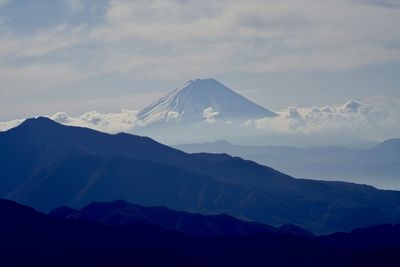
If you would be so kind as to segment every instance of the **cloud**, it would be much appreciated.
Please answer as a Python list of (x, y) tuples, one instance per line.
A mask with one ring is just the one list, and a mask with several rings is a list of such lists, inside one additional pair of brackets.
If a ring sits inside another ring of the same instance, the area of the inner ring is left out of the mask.
[[(321, 69), (346, 70), (377, 63), (400, 61), (400, 35), (394, 32), (393, 28), (399, 21), (399, 15), (396, 11), (344, 0), (324, 2), (310, 0), (293, 2), (270, 1), (200, 1), (128, 1), (116, 0), (111, 2), (107, 15), (107, 25), (93, 29), (93, 36), (107, 43), (120, 46), (126, 53), (119, 58), (113, 58), (122, 64), (115, 64), (114, 71), (120, 70), (133, 72), (143, 67), (147, 70), (157, 69), (158, 75), (168, 76), (176, 73), (197, 74), (205, 72), (224, 73), (233, 71), (258, 73), (294, 70), (312, 70)], [(136, 48), (127, 50), (126, 45)], [(168, 66), (175, 66), (179, 69), (172, 69)], [(144, 49), (143, 44), (149, 45)], [(158, 59), (154, 61), (152, 55)], [(186, 62), (193, 63), (188, 66)]]
[[(48, 117), (57, 122), (66, 125), (84, 127), (94, 129), (100, 131), (109, 133), (128, 132), (132, 132), (132, 131), (136, 124), (137, 118), (137, 112), (132, 110), (123, 110), (118, 113), (104, 113), (104, 114), (94, 111), (89, 112), (85, 113), (80, 116), (76, 117), (70, 116), (64, 112), (58, 112), (53, 115)], [(6, 122), (0, 122), (0, 131), (5, 131), (9, 129), (17, 126), (22, 123), (25, 119), (19, 119), (10, 121)]]
[(167, 117), (167, 121), (173, 121), (178, 119), (179, 117), (179, 113), (174, 111), (170, 111), (169, 113), (168, 111)]
[(8, 97), (13, 97), (30, 96), (32, 93), (43, 92), (50, 90), (55, 90), (65, 85), (70, 85), (82, 80), (87, 77), (88, 73), (81, 73), (69, 65), (65, 64), (33, 64), (18, 66), (0, 66), (0, 79), (2, 82), (0, 93)]
[(14, 120), (5, 122), (0, 122), (0, 133), (1, 131), (5, 131), (7, 130), (15, 127), (22, 123), (25, 120), (23, 119), (18, 119)]
[[(306, 135), (311, 134), (330, 135), (334, 134), (351, 137), (371, 139), (372, 140), (382, 140), (400, 136), (400, 111), (398, 107), (383, 104), (379, 105), (373, 105), (364, 103), (357, 101), (351, 100), (342, 105), (331, 107), (330, 106), (320, 107), (303, 108), (291, 107), (278, 112), (278, 117), (247, 121), (243, 126), (246, 127), (254, 127), (262, 131), (271, 132)], [(388, 99), (380, 99), (382, 104)]]
[(4, 6), (10, 3), (12, 1), (10, 0), (0, 0), (0, 7)]
[(72, 12), (79, 12), (83, 11), (84, 7), (84, 6), (81, 0), (67, 0), (66, 2), (68, 7), (69, 7)]
[(130, 110), (123, 110), (119, 113), (108, 113), (104, 114), (94, 111), (86, 113), (78, 117), (71, 117), (63, 112), (59, 112), (49, 117), (57, 122), (67, 125), (85, 127), (93, 129), (100, 131), (111, 133), (126, 132), (130, 132), (135, 126), (137, 119), (137, 112)]
[[(400, 23), (399, 9), (393, 8), (380, 8), (376, 5), (398, 6), (397, 2), (392, 0), (380, 1), (352, 1), (348, 0), (326, 1), (309, 0), (301, 1), (255, 0), (244, 1), (236, 0), (229, 1), (157, 0), (142, 1), (112, 0), (106, 4), (102, 21), (94, 24), (82, 23), (78, 25), (63, 21), (59, 24), (37, 29), (28, 33), (22, 33), (10, 30), (0, 36), (0, 59), (4, 62), (32, 64), (31, 60), (41, 60), (40, 64), (62, 64), (73, 65), (77, 72), (95, 74), (99, 76), (106, 74), (123, 74), (138, 79), (180, 80), (188, 77), (209, 76), (231, 73), (254, 73), (277, 72), (295, 70), (347, 70), (380, 63), (400, 62), (400, 33), (394, 27)], [(66, 2), (72, 10), (85, 12), (81, 1), (71, 0)], [(104, 1), (96, 1), (98, 6)]]
[(400, 2), (397, 0), (352, 0), (355, 2), (362, 4), (372, 5), (380, 7), (389, 8), (400, 9)]
[(7, 59), (23, 59), (27, 60), (40, 57), (47, 56), (53, 53), (65, 51), (68, 49), (79, 46), (80, 44), (87, 43), (87, 38), (85, 38), (86, 30), (84, 26), (85, 25), (73, 26), (66, 24), (60, 24), (49, 28), (37, 30), (35, 32), (23, 35), (18, 35), (9, 32), (0, 37), (0, 58)]
[(216, 122), (216, 118), (220, 112), (214, 111), (212, 107), (207, 107), (209, 108), (204, 109), (202, 113), (203, 118), (205, 118), (205, 121), (209, 123), (213, 123)]
[[(216, 119), (218, 113), (211, 108), (203, 109), (203, 115), (210, 128), (210, 138), (216, 129), (227, 138), (232, 134), (241, 133), (241, 139), (247, 136), (261, 136), (282, 135), (295, 137), (300, 140), (308, 136), (318, 137), (328, 145), (332, 136), (350, 140), (374, 140), (381, 141), (387, 139), (400, 137), (400, 100), (381, 96), (377, 96), (363, 102), (351, 100), (341, 105), (316, 107), (290, 107), (277, 112), (278, 117), (250, 120), (241, 124), (230, 121), (220, 121)], [(86, 127), (101, 131), (110, 133), (127, 132), (134, 133), (147, 125), (137, 119), (137, 111), (123, 110), (118, 113), (101, 113), (94, 111), (85, 113), (79, 116), (70, 116), (64, 112), (60, 112), (48, 117), (58, 122), (66, 125)], [(0, 131), (4, 131), (20, 124), (24, 119), (20, 119), (7, 122), (0, 122)], [(172, 111), (168, 116), (168, 122), (174, 122), (180, 115)], [(185, 132), (174, 123), (180, 136), (185, 136)], [(224, 128), (229, 124), (230, 131), (223, 133)], [(191, 134), (189, 129), (187, 135)]]

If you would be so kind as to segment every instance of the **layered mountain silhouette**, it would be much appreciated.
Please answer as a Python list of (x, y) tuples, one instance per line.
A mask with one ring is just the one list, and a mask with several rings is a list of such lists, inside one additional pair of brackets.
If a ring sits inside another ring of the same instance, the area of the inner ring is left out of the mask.
[(238, 94), (221, 83), (213, 79), (196, 79), (188, 82), (181, 87), (169, 93), (153, 103), (149, 106), (139, 111), (138, 115), (138, 119), (146, 125), (156, 123), (170, 122), (189, 123), (193, 123), (217, 119), (230, 120), (244, 120), (277, 116), (273, 112), (261, 106), (256, 104), (242, 96)]
[[(191, 237), (179, 232), (167, 231), (152, 224), (138, 223), (127, 225), (108, 225), (86, 222), (79, 219), (68, 219), (46, 215), (29, 208), (7, 200), (0, 200), (0, 237), (0, 266), (7, 266), (111, 266), (180, 266), (300, 266), (398, 266), (400, 249), (400, 225), (382, 225), (355, 230), (350, 233), (338, 233), (326, 236), (306, 236), (275, 232), (268, 232), (245, 236), (207, 237)], [(107, 206), (97, 206), (96, 212), (107, 213), (101, 210)]]
[(50, 212), (50, 215), (63, 218), (67, 218), (116, 226), (126, 226), (140, 224), (145, 224), (154, 225), (168, 231), (173, 231), (183, 233), (191, 236), (204, 237), (217, 237), (240, 236), (253, 235), (259, 233), (275, 233), (311, 236), (309, 232), (293, 225), (287, 225), (277, 228), (258, 223), (242, 221), (226, 214), (216, 215), (205, 215), (172, 210), (165, 207), (147, 207), (129, 203), (122, 200), (118, 200), (110, 202), (94, 202), (83, 208), (78, 210), (67, 207), (59, 207)]
[(354, 228), (384, 223), (395, 223), (400, 221), (400, 192), (379, 190), (369, 186), (338, 182), (331, 182), (296, 179), (265, 166), (225, 154), (188, 154), (156, 142), (150, 138), (124, 134), (111, 135), (84, 128), (64, 126), (46, 118), (27, 119), (22, 125), (0, 134), (0, 165), (1, 169), (0, 186), (0, 197), (11, 199), (46, 212), (63, 205), (75, 208), (81, 208), (94, 201), (110, 201), (120, 199), (146, 206), (165, 206), (173, 209), (212, 214), (224, 213), (248, 220), (278, 226), (286, 224), (294, 224), (317, 233), (325, 233), (350, 230)]
[(354, 182), (370, 184), (382, 188), (400, 189), (400, 139), (389, 139), (371, 148), (365, 149), (360, 149), (340, 147), (327, 147), (305, 148), (282, 146), (255, 146), (235, 145), (225, 141), (219, 141), (211, 143), (193, 144), (179, 145), (174, 147), (190, 153), (206, 152), (211, 153), (227, 153), (231, 155), (253, 160), (261, 164), (267, 165), (297, 177), (320, 178), (331, 180), (342, 180)]

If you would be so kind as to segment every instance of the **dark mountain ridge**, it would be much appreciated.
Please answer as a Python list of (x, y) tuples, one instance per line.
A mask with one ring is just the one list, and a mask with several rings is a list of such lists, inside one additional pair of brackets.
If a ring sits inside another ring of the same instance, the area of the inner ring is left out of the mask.
[(45, 118), (28, 119), (20, 126), (0, 134), (0, 166), (2, 170), (0, 180), (0, 196), (46, 211), (65, 205), (75, 208), (81, 208), (94, 201), (111, 201), (118, 199), (149, 206), (166, 206), (173, 209), (199, 212), (207, 214), (225, 213), (248, 220), (278, 226), (290, 223), (303, 227), (317, 233), (327, 233), (337, 231), (347, 231), (357, 227), (363, 227), (376, 224), (400, 222), (400, 192), (379, 190), (369, 186), (338, 182), (330, 182), (296, 179), (273, 169), (236, 157), (232, 157), (225, 154), (188, 154), (161, 144), (149, 138), (125, 134), (111, 135), (84, 128), (64, 126)]
[(226, 214), (212, 215), (205, 215), (172, 210), (165, 207), (147, 207), (126, 202), (122, 200), (117, 200), (110, 202), (94, 202), (83, 208), (78, 210), (67, 207), (59, 207), (49, 213), (52, 216), (67, 218), (116, 226), (126, 226), (138, 224), (148, 224), (157, 226), (165, 230), (178, 232), (193, 236), (202, 237), (222, 237), (243, 236), (261, 233), (278, 233), (311, 236), (309, 232), (293, 225), (287, 225), (277, 228), (258, 223), (242, 221)]
[(9, 267), (20, 266), (131, 266), (219, 266), (329, 266), (388, 266), (399, 266), (400, 240), (400, 225), (382, 225), (356, 230), (349, 233), (339, 233), (321, 237), (293, 235), (271, 232), (245, 236), (210, 238), (199, 237), (193, 238), (178, 232), (166, 231), (153, 225), (141, 224), (126, 226), (110, 226), (73, 219), (64, 219), (46, 215), (29, 208), (7, 200), (0, 200), (0, 213), (2, 217), (0, 221), (0, 265)]

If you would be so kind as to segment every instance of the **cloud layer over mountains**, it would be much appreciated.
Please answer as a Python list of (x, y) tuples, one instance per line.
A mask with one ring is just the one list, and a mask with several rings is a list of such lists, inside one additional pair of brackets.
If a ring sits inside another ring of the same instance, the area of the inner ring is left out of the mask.
[(123, 110), (119, 113), (108, 113), (104, 114), (94, 111), (89, 112), (77, 117), (68, 116), (65, 112), (59, 112), (50, 117), (52, 119), (60, 123), (73, 126), (77, 126), (86, 127), (109, 133), (127, 132), (131, 132), (135, 127), (137, 123), (137, 112), (130, 110)]
[(395, 133), (400, 137), (400, 102), (397, 108), (393, 106), (388, 106), (368, 104), (351, 100), (342, 105), (330, 107), (331, 106), (320, 107), (302, 108), (290, 107), (279, 112), (278, 118), (268, 118), (252, 121), (248, 121), (245, 125), (251, 125), (262, 130), (288, 133), (311, 134), (325, 134), (323, 133), (346, 135), (356, 137), (361, 137), (373, 140), (381, 140), (393, 137), (396, 137), (387, 135)]
[[(339, 135), (354, 138), (380, 141), (386, 139), (400, 136), (400, 101), (391, 98), (381, 97), (376, 97), (369, 100), (365, 103), (357, 101), (351, 100), (342, 105), (335, 106), (313, 107), (290, 107), (277, 112), (277, 117), (254, 120), (249, 120), (243, 123), (234, 125), (231, 121), (223, 121), (218, 119), (218, 115), (210, 109), (205, 112), (204, 122), (213, 122), (212, 124), (208, 123), (209, 127), (218, 127), (229, 124), (229, 127), (234, 127), (259, 134), (283, 134), (296, 136), (317, 135)], [(135, 131), (146, 126), (137, 119), (137, 111), (125, 109), (118, 113), (101, 113), (93, 111), (74, 117), (63, 112), (59, 112), (49, 117), (58, 122), (67, 125), (79, 126), (86, 127), (110, 133), (125, 132), (135, 133)], [(0, 122), (0, 131), (4, 131), (20, 124), (24, 120), (21, 119), (5, 122)]]

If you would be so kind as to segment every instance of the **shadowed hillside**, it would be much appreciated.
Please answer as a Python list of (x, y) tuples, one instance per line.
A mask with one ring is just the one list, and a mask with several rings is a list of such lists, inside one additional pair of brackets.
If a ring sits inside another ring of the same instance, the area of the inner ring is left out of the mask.
[(278, 226), (286, 224), (295, 224), (317, 233), (327, 233), (378, 224), (399, 222), (400, 193), (393, 191), (382, 191), (369, 186), (346, 183), (296, 179), (270, 168), (245, 160), (223, 154), (188, 154), (158, 143), (149, 138), (125, 134), (111, 135), (84, 128), (64, 126), (45, 118), (27, 120), (16, 128), (0, 133), (0, 161), (2, 172), (0, 182), (0, 196), (46, 211), (65, 205), (75, 208), (80, 208), (94, 201), (109, 201), (121, 199), (144, 205), (166, 206), (170, 208), (211, 214), (226, 213), (237, 217)]

